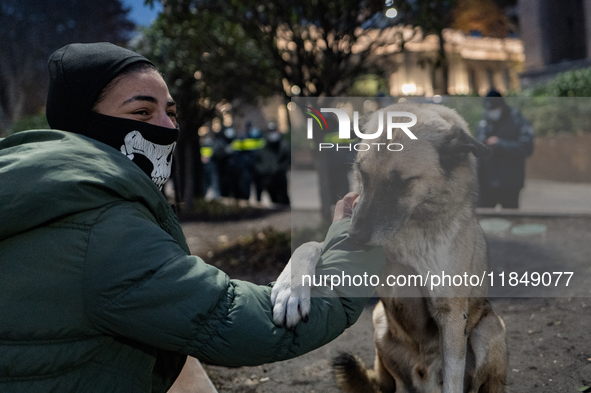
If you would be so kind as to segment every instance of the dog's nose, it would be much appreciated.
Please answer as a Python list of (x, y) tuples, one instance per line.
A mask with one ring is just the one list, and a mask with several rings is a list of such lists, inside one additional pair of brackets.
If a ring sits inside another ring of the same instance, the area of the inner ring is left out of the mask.
[(360, 245), (365, 245), (369, 242), (370, 238), (370, 234), (369, 231), (364, 231), (363, 229), (356, 227), (352, 227), (349, 231), (349, 237), (355, 242)]

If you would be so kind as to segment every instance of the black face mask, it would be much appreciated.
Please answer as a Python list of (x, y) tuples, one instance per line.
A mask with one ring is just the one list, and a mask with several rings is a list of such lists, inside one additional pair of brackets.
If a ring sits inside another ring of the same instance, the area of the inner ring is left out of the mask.
[(106, 144), (120, 151), (141, 168), (152, 180), (160, 190), (170, 176), (173, 153), (179, 135), (179, 129), (162, 127), (139, 121), (103, 115), (92, 111), (88, 116), (86, 124), (81, 134)]

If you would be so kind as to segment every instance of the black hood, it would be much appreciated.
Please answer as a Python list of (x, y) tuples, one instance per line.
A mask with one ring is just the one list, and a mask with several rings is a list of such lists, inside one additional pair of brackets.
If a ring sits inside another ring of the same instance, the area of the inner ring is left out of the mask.
[(112, 44), (104, 43), (78, 44), (72, 44), (62, 47), (51, 55), (48, 64), (50, 80), (46, 111), (47, 120), (51, 128), (74, 132), (79, 132), (86, 123), (86, 118), (103, 88), (126, 67), (139, 62), (152, 63), (144, 57), (134, 52)]

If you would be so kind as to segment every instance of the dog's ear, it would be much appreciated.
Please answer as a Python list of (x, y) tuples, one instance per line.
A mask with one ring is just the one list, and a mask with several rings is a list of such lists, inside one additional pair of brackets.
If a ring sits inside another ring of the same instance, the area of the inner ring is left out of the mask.
[(492, 150), (486, 145), (476, 140), (461, 128), (455, 126), (450, 133), (446, 136), (441, 147), (441, 152), (447, 155), (451, 155), (456, 156), (471, 152), (478, 158), (487, 158), (492, 154)]
[(451, 133), (446, 136), (439, 148), (439, 154), (440, 164), (447, 174), (448, 174), (460, 164), (467, 159), (467, 154), (470, 153), (479, 158), (485, 158), (490, 156), (492, 151), (489, 147), (473, 138), (462, 129), (455, 126)]
[(475, 139), (462, 130), (457, 128), (454, 133), (458, 135), (456, 144), (458, 145), (455, 147), (461, 151), (468, 151), (473, 153), (475, 157), (480, 158), (487, 158), (491, 156), (492, 152), (491, 148)]

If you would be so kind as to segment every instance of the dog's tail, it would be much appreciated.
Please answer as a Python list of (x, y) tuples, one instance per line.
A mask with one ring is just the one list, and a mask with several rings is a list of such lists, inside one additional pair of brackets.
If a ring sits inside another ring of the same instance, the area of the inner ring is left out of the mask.
[(334, 358), (332, 364), (333, 372), (338, 386), (340, 390), (346, 393), (381, 393), (374, 370), (368, 370), (362, 360), (358, 357), (348, 353), (342, 353)]

